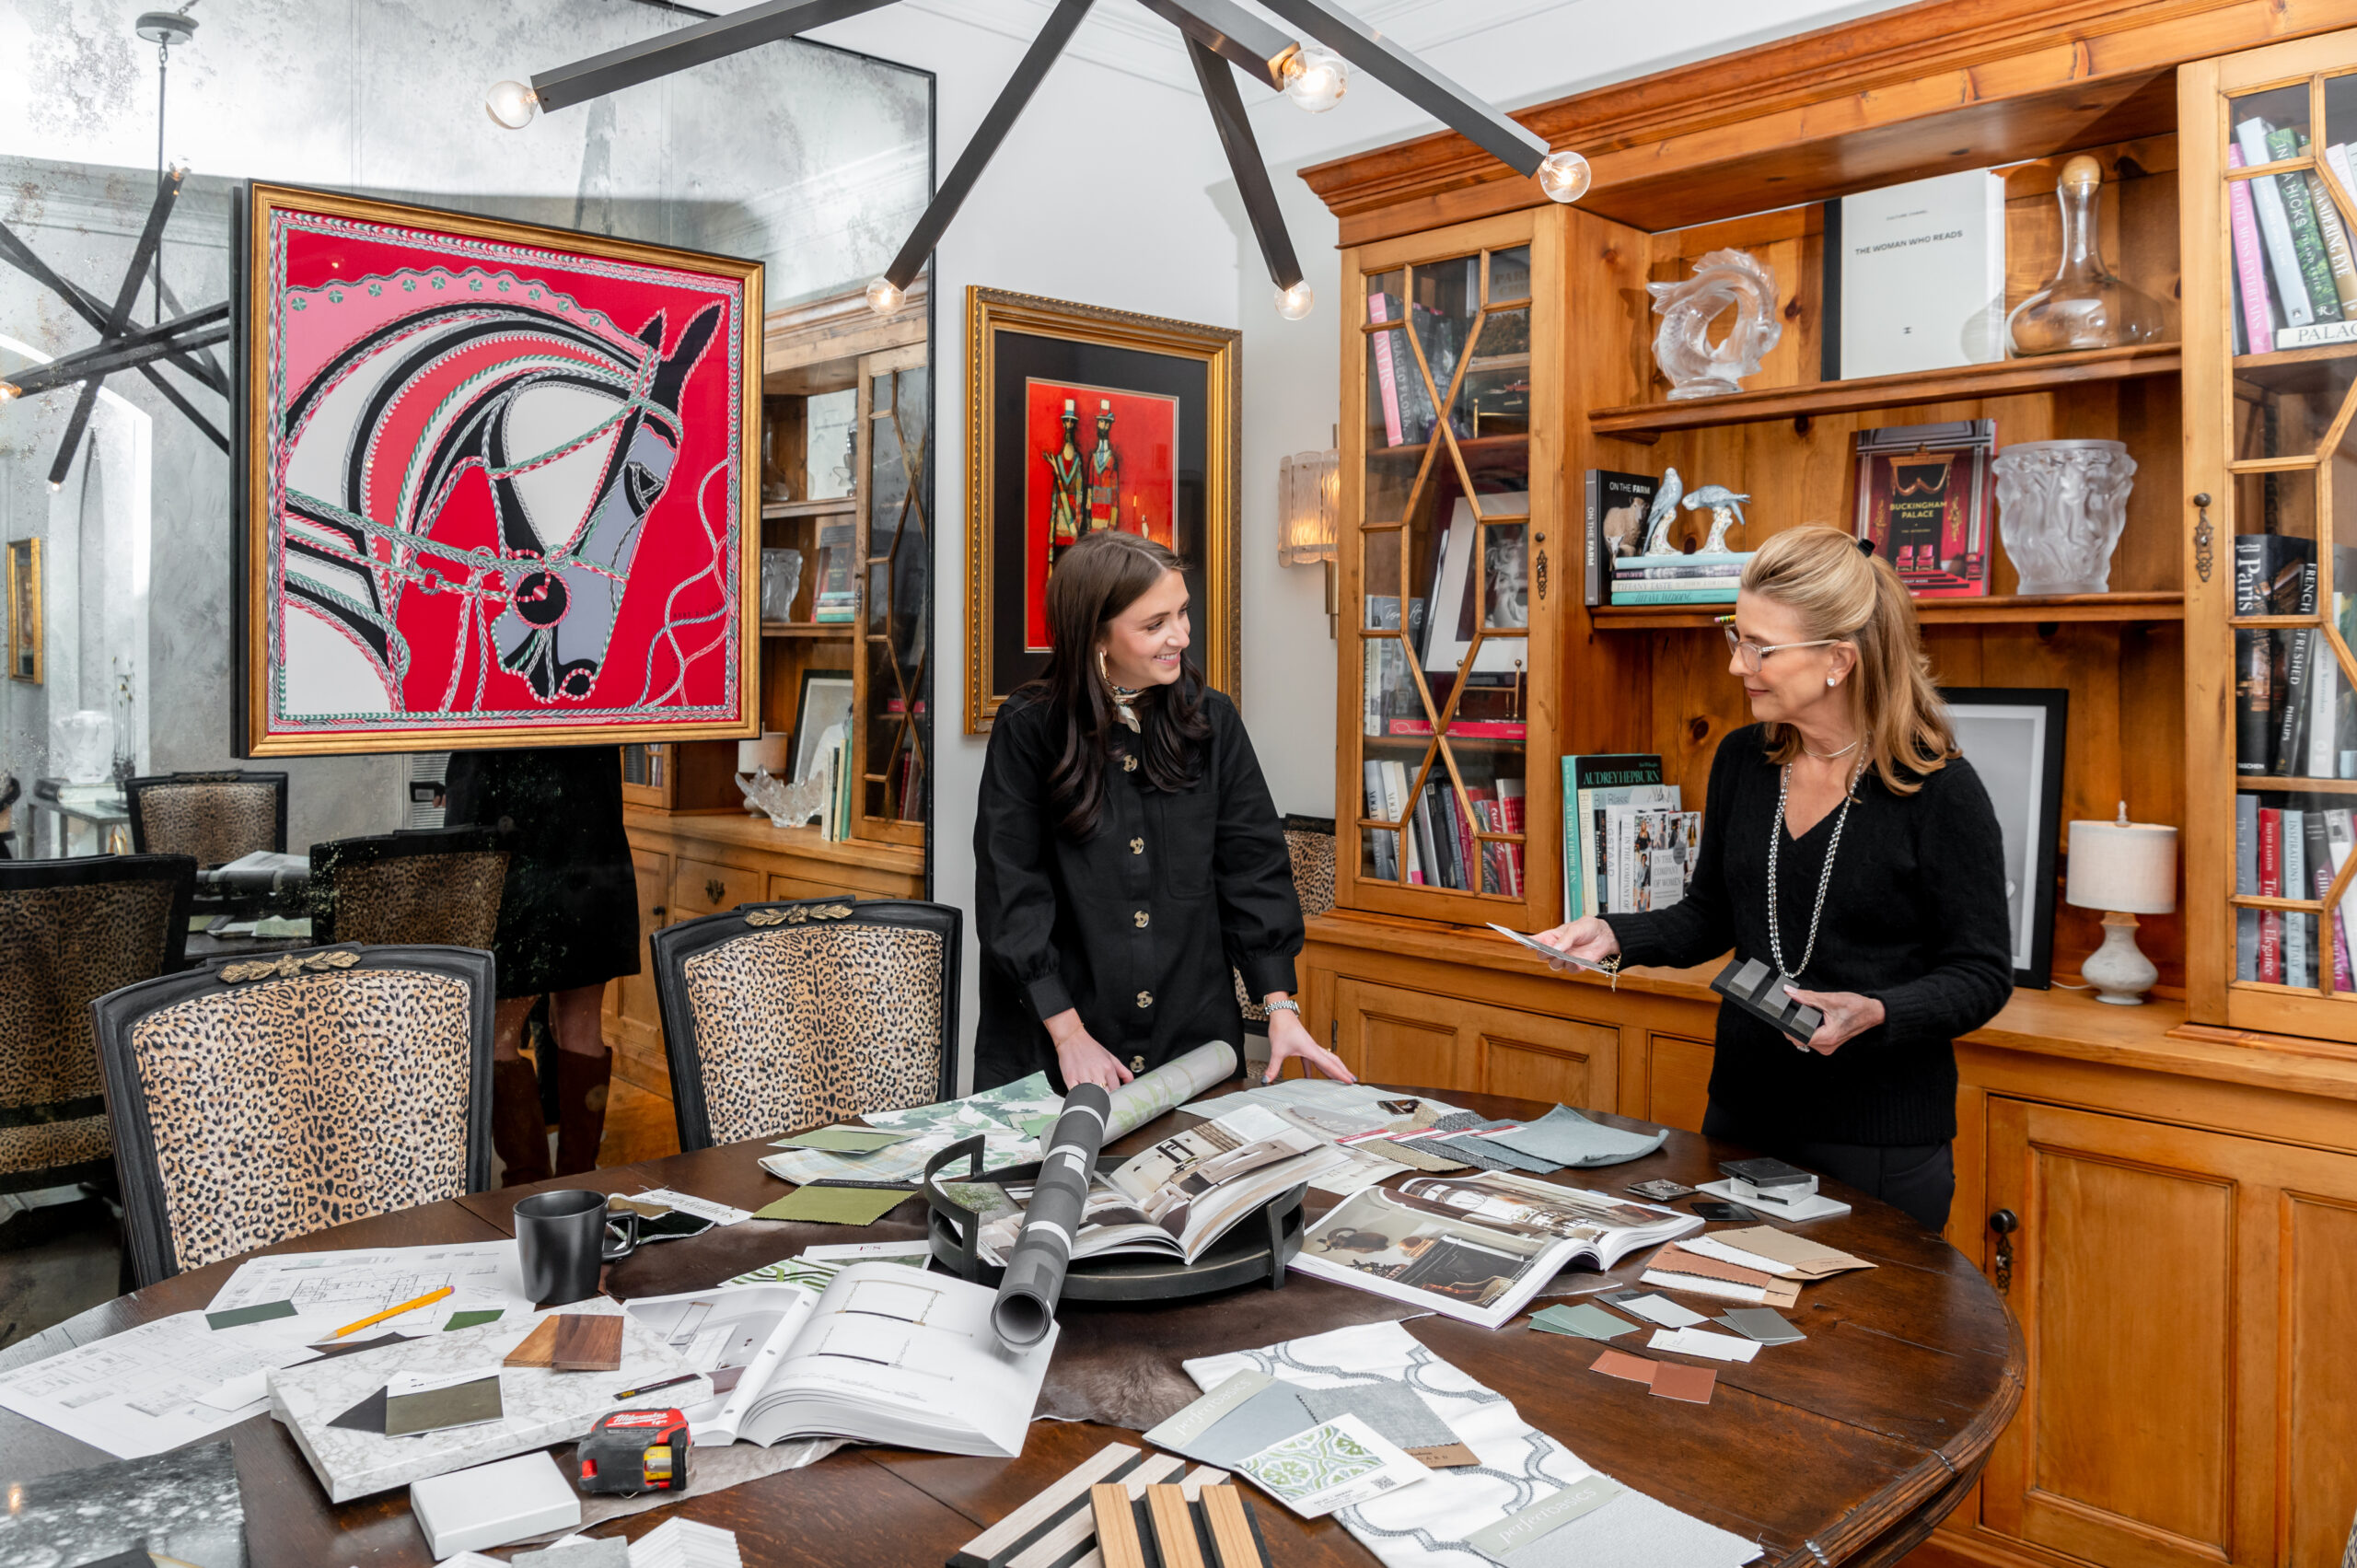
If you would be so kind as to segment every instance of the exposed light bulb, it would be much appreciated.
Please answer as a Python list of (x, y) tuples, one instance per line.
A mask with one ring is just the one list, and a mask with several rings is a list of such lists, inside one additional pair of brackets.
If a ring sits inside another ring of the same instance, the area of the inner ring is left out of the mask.
[(1282, 318), (1290, 320), (1299, 320), (1307, 317), (1314, 308), (1315, 295), (1311, 286), (1306, 280), (1297, 283), (1289, 288), (1278, 290), (1275, 296), (1275, 308)]
[(887, 276), (877, 276), (869, 283), (865, 291), (866, 301), (871, 309), (878, 314), (888, 314), (900, 308), (906, 297), (905, 291), (892, 284)]
[(1550, 154), (1539, 165), (1537, 177), (1544, 193), (1554, 202), (1564, 203), (1575, 203), (1588, 192), (1592, 182), (1592, 170), (1588, 161), (1575, 150), (1562, 149)]
[(61, 492), (63, 485), (62, 481), (56, 480), (50, 480), (47, 484), (48, 491), (53, 494)]
[(1328, 50), (1313, 46), (1298, 50), (1283, 65), (1283, 94), (1297, 107), (1308, 112), (1318, 113), (1331, 110), (1348, 91), (1348, 69), (1341, 57)]
[(495, 123), (511, 130), (519, 130), (528, 125), (539, 112), (540, 101), (535, 91), (529, 86), (512, 80), (504, 80), (495, 84), (488, 92), (485, 102), (486, 111)]
[(0, 380), (0, 402), (11, 401), (21, 395), (21, 389), (12, 382)]

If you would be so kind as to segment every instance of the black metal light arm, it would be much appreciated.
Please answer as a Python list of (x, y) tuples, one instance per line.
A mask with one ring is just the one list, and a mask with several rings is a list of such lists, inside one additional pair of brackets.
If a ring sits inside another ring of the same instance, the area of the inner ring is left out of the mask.
[(533, 76), (529, 84), (543, 110), (563, 108), (826, 25), (878, 9), (894, 0), (769, 0), (762, 4), (575, 62)]
[[(157, 196), (124, 276), (119, 296), (102, 330), (102, 337), (110, 341), (124, 335), (142, 283), (156, 261), (163, 231), (183, 184), (185, 170), (174, 168), (159, 181)], [(96, 402), (100, 381), (93, 377), (83, 384), (48, 480), (52, 487), (63, 485)]]
[(14, 375), (10, 378), (22, 396), (32, 396), (90, 378), (137, 367), (177, 353), (221, 343), (228, 337), (228, 305), (226, 301), (152, 327), (145, 328)]
[(1267, 168), (1260, 154), (1228, 63), (1191, 36), (1186, 41), (1190, 57), (1203, 92), (1248, 215), (1274, 283), (1280, 290), (1291, 290), (1304, 277), (1280, 211)]
[(1261, 0), (1271, 11), (1330, 49), (1526, 177), (1535, 175), (1550, 150), (1546, 143), (1329, 0)]
[(1190, 42), (1205, 46), (1266, 85), (1281, 90), (1284, 85), (1284, 65), (1299, 50), (1299, 42), (1227, 0), (1139, 0), (1144, 6), (1177, 28)]

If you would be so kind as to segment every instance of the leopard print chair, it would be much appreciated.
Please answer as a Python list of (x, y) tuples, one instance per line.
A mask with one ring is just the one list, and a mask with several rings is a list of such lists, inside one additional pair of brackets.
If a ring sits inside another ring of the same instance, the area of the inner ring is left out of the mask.
[(257, 851), (284, 853), (286, 842), (287, 773), (228, 770), (132, 778), (124, 787), (134, 853), (192, 854), (202, 868), (218, 865)]
[(310, 853), (309, 893), (313, 940), (322, 946), (335, 943), (440, 945), (488, 949), (493, 946), (509, 856), (505, 836), (492, 829), (462, 828), (407, 831), (315, 844)]
[(215, 961), (201, 970), (125, 987), (93, 1005), (122, 1186), (130, 1265), (140, 1285), (331, 1225), (484, 1190), (491, 1180), (490, 1109), (494, 967), (490, 953), (444, 946), (341, 947)]
[(650, 946), (681, 1150), (808, 1129), (871, 1111), (935, 1103), (953, 1094), (962, 914), (952, 906), (883, 899), (862, 902), (844, 897), (779, 903), (754, 903), (654, 932)]
[[(1288, 815), (1285, 819), (1285, 835), (1294, 883), (1305, 921), (1331, 911), (1335, 900), (1335, 820)], [(1235, 992), (1249, 1032), (1264, 1032), (1269, 1016), (1258, 998), (1248, 995), (1241, 973), (1231, 970)]]
[(178, 969), (182, 962), (197, 865), (185, 854), (0, 861), (0, 1191), (21, 1191), (110, 1177), (113, 1165), (99, 1062), (91, 1027), (91, 1003), (110, 991)]

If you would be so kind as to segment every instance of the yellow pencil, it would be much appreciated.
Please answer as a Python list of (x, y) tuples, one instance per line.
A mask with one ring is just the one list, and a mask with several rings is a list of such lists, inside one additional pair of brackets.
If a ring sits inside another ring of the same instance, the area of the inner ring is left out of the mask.
[(338, 1339), (411, 1310), (437, 1301), (453, 1294), (453, 1287), (445, 1286), (337, 1330), (331, 1338)]

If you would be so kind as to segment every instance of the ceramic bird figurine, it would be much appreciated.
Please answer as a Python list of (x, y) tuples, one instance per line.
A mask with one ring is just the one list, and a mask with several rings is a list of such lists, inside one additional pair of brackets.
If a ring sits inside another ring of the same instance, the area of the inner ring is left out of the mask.
[(1659, 490), (1654, 499), (1645, 521), (1645, 540), (1643, 552), (1649, 555), (1670, 555), (1679, 553), (1669, 537), (1678, 501), (1683, 492), (1682, 481), (1673, 466), (1666, 470)]
[(1740, 504), (1751, 498), (1748, 494), (1737, 494), (1720, 485), (1711, 484), (1700, 488), (1685, 498), (1684, 505), (1689, 511), (1710, 510), (1713, 524), (1701, 552), (1708, 554), (1726, 552), (1726, 535), (1733, 527), (1747, 526)]

